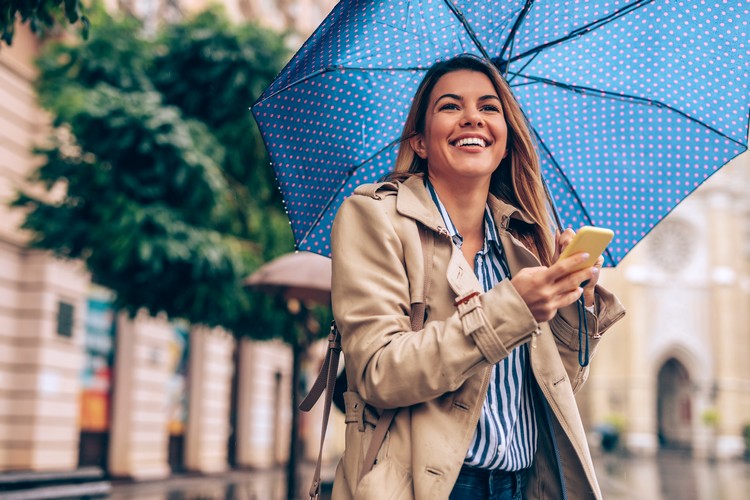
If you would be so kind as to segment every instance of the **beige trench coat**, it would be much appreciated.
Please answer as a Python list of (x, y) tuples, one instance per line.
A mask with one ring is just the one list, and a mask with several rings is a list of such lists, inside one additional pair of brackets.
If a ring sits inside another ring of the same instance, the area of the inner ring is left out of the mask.
[[(448, 499), (468, 450), (486, 394), (492, 366), (519, 345), (530, 341), (531, 367), (541, 395), (549, 404), (535, 404), (539, 431), (537, 453), (528, 477), (526, 498), (582, 500), (601, 496), (574, 394), (584, 382), (589, 370), (578, 365), (578, 316), (575, 304), (560, 310), (551, 322), (538, 324), (508, 279), (484, 294), (472, 268), (447, 235), (444, 224), (420, 177), (412, 177), (404, 182), (363, 186), (340, 207), (332, 231), (332, 298), (334, 315), (341, 333), (348, 381), (346, 447), (336, 472), (332, 499)], [(491, 196), (489, 201), (512, 276), (524, 267), (540, 265), (536, 257), (506, 230), (512, 219), (529, 220), (515, 208)], [(416, 221), (435, 231), (434, 254), (424, 330), (411, 332), (409, 313), (413, 297), (421, 295), (424, 281), (424, 259)], [(592, 354), (605, 330), (624, 315), (624, 308), (613, 295), (597, 285), (596, 316), (587, 312)], [(374, 468), (360, 480), (360, 470), (379, 411), (389, 408), (400, 408), (381, 447)], [(457, 308), (456, 300), (475, 292), (481, 293)], [(562, 480), (557, 464), (562, 463)]]

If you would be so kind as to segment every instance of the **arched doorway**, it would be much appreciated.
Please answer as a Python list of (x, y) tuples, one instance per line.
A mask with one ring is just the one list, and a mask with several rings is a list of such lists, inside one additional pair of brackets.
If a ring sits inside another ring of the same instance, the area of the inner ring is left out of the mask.
[(670, 358), (663, 364), (658, 373), (657, 408), (658, 435), (660, 447), (670, 449), (690, 449), (692, 445), (692, 426), (693, 412), (691, 383), (689, 374), (684, 365), (674, 358)]

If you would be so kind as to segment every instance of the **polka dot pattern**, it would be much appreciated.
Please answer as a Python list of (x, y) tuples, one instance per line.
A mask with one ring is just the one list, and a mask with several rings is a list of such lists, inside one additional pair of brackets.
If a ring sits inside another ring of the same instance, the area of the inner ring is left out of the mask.
[(427, 68), (436, 61), (467, 52), (508, 61), (507, 78), (534, 130), (545, 178), (564, 224), (576, 228), (586, 223), (613, 228), (616, 234), (606, 264), (614, 265), (675, 206), (722, 165), (747, 148), (750, 91), (750, 4), (744, 0), (698, 0), (639, 2), (631, 0), (535, 1), (524, 11), (525, 1), (427, 0), (342, 0), (253, 107), (274, 166), (298, 248), (330, 256), (330, 227), (338, 207), (357, 185), (375, 181), (393, 169), (401, 128), (417, 86)]

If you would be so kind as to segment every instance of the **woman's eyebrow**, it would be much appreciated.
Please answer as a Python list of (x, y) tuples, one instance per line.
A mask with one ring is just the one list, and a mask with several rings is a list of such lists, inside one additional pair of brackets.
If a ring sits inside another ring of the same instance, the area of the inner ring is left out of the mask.
[[(445, 98), (458, 100), (459, 101), (463, 101), (463, 97), (459, 95), (455, 94), (448, 93), (443, 95), (442, 95), (436, 99), (435, 104), (436, 104), (441, 100)], [(500, 101), (499, 97), (495, 95), (490, 94), (479, 97), (478, 101), (491, 100), (489, 99)]]
[(437, 103), (441, 100), (445, 98), (453, 99), (461, 101), (463, 100), (463, 97), (455, 94), (451, 94), (450, 93), (442, 95), (436, 99), (435, 103)]

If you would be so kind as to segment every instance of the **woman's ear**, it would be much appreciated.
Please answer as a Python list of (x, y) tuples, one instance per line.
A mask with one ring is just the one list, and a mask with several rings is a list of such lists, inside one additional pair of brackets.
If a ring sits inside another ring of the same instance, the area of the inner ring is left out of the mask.
[(427, 151), (424, 142), (422, 134), (416, 134), (409, 139), (409, 143), (414, 152), (422, 159), (427, 159)]

